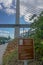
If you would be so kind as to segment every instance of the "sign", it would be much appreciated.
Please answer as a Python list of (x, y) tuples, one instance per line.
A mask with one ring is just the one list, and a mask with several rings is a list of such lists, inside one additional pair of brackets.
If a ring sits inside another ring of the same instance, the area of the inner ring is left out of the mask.
[(19, 39), (20, 43), (19, 41), (18, 50), (18, 54), (19, 60), (25, 60), (34, 59), (34, 50), (33, 43), (33, 39)]

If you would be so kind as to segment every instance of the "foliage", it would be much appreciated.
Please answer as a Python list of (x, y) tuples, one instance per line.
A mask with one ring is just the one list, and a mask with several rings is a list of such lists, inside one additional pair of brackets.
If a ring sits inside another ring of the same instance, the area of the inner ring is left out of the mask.
[[(35, 49), (36, 59), (41, 60), (42, 60), (43, 56), (43, 51), (42, 53), (43, 49), (43, 44), (40, 43), (43, 43), (43, 13), (42, 11), (39, 15), (38, 17), (37, 15), (37, 19), (35, 19), (33, 23), (31, 25), (31, 29), (35, 29), (36, 30), (32, 32), (36, 32), (32, 35), (29, 36), (34, 38), (35, 45)], [(41, 42), (41, 40), (42, 40), (42, 41)]]
[(7, 37), (0, 37), (0, 44), (1, 44), (7, 40), (7, 41), (11, 39), (9, 35), (8, 39)]
[(11, 62), (13, 64), (12, 60), (15, 58), (16, 59), (18, 55), (17, 56), (18, 52), (17, 54), (17, 47), (13, 52), (3, 57), (3, 65), (10, 65)]

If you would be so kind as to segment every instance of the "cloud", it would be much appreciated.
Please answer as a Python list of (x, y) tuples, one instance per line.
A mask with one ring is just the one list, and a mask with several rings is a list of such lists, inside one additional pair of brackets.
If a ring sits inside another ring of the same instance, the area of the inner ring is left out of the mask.
[(12, 5), (12, 1), (14, 0), (0, 0), (0, 3), (2, 3), (4, 7), (10, 7)]
[[(20, 0), (20, 15), (21, 17), (24, 16), (24, 20), (27, 22), (32, 22), (34, 21), (29, 21), (29, 19), (32, 15), (34, 13), (35, 9), (33, 5), (34, 1), (32, 0)], [(32, 3), (31, 4), (31, 2), (32, 2)]]
[(7, 31), (0, 30), (0, 37), (8, 37), (9, 36), (9, 32)]
[(28, 32), (28, 30), (23, 30), (25, 31), (21, 30), (20, 33), (20, 34)]
[[(13, 5), (13, 0), (0, 0), (0, 5), (0, 9), (3, 9), (3, 11), (4, 11), (8, 14), (12, 14), (16, 13), (15, 10), (16, 6)], [(2, 4), (4, 8), (5, 9), (1, 8), (1, 7)], [(14, 3), (15, 5), (15, 2)]]
[(0, 4), (0, 10), (3, 9), (3, 8)]
[(26, 13), (27, 7), (23, 6), (25, 5), (20, 5), (20, 17), (25, 15)]
[(9, 32), (7, 31), (0, 30), (0, 34), (2, 31), (2, 33), (6, 33), (9, 34)]
[(14, 38), (14, 33), (10, 34), (10, 36), (13, 40)]
[[(41, 11), (43, 11), (43, 0), (20, 0), (20, 16), (24, 16), (24, 19), (26, 22), (33, 22), (33, 21), (29, 21), (29, 18), (31, 17), (31, 14), (39, 14)], [(32, 13), (30, 14), (30, 13)]]
[(24, 20), (27, 22), (33, 22), (33, 19), (32, 21), (28, 20), (31, 18), (32, 14), (31, 13), (27, 13), (24, 17)]
[(37, 6), (37, 8), (42, 9), (43, 9), (43, 5), (41, 6)]
[(17, 12), (13, 9), (9, 8), (8, 8), (6, 10), (5, 8), (5, 12), (8, 14), (13, 14)]
[[(24, 19), (26, 22), (31, 22), (31, 21), (29, 21), (30, 16), (31, 17), (31, 14), (37, 14), (43, 10), (43, 0), (20, 0), (20, 17), (24, 16)], [(4, 10), (7, 14), (13, 14), (16, 13), (16, 0), (0, 0), (0, 9), (4, 9), (2, 8), (1, 3), (2, 3), (3, 7), (5, 8)], [(32, 13), (30, 14), (30, 13)]]
[(0, 30), (0, 37), (7, 37), (7, 39), (9, 35), (13, 40), (14, 38), (14, 33), (10, 33), (9, 31)]

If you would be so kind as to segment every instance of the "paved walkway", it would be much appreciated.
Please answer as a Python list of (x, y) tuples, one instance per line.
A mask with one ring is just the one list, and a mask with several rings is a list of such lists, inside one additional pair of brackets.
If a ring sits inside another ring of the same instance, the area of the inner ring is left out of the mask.
[(2, 63), (3, 55), (5, 51), (8, 44), (7, 42), (6, 44), (0, 45), (0, 65), (2, 65)]

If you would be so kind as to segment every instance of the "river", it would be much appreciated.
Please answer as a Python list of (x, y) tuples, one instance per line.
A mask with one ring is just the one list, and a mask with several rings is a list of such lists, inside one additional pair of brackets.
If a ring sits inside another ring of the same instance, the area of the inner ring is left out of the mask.
[(8, 44), (9, 43), (5, 43), (5, 44), (0, 45), (0, 65), (2, 65), (3, 55), (5, 51)]

